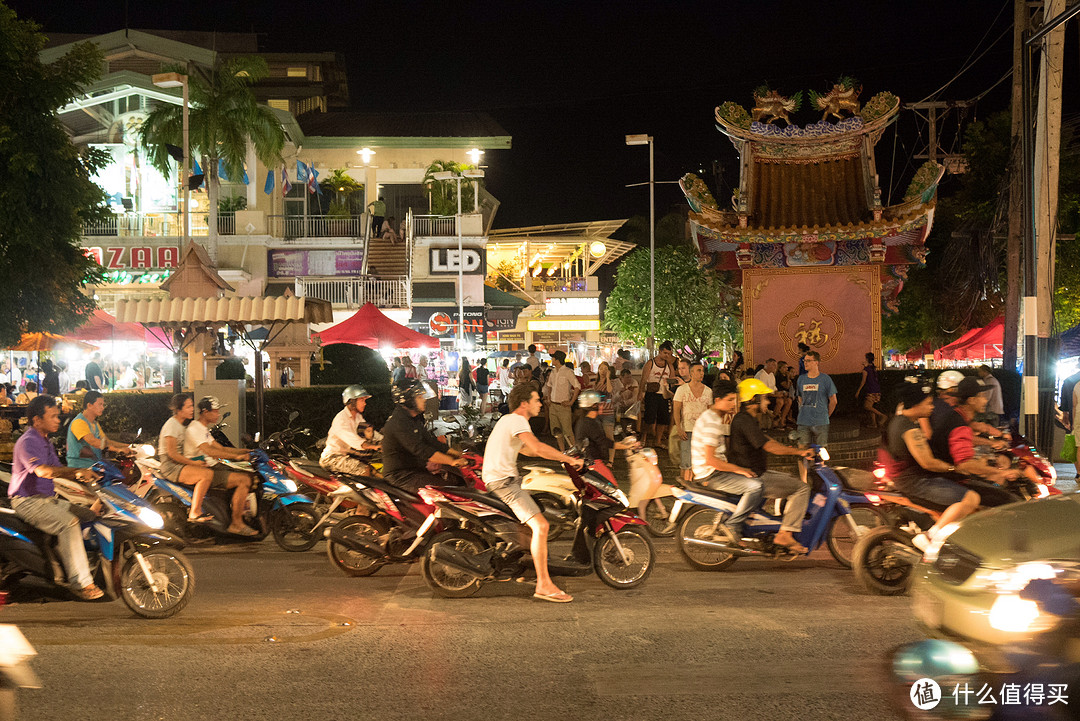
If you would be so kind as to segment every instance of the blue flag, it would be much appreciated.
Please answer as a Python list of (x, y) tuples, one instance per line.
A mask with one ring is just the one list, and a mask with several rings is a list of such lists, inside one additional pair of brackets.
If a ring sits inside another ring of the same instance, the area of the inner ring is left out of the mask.
[(275, 185), (275, 174), (273, 170), (268, 170), (266, 180), (264, 186), (264, 193), (268, 195), (272, 195)]
[(302, 183), (306, 183), (308, 179), (309, 174), (307, 165), (298, 159), (296, 162), (297, 170), (297, 182)]

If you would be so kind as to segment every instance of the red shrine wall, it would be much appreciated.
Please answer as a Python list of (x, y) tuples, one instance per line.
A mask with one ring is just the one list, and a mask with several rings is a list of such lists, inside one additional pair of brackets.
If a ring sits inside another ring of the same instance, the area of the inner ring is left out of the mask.
[(872, 352), (881, 359), (881, 303), (880, 268), (876, 265), (853, 267), (770, 269), (748, 269), (743, 271), (744, 351), (748, 368), (763, 363), (770, 357), (791, 362), (796, 359), (798, 342), (804, 342), (822, 355), (821, 371), (827, 373), (860, 372), (865, 363), (864, 353)]

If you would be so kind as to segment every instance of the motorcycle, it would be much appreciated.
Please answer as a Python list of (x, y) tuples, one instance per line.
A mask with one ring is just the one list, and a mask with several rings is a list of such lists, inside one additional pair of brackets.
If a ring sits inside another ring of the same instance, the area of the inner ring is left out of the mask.
[[(82, 521), (87, 554), (94, 579), (110, 601), (120, 597), (133, 613), (146, 618), (167, 618), (179, 612), (190, 602), (195, 586), (195, 577), (190, 563), (180, 549), (184, 544), (180, 539), (162, 530), (165, 524), (160, 514), (123, 484), (123, 476), (116, 467), (100, 461), (91, 468), (103, 477), (98, 481), (82, 482), (54, 478), (57, 492), (72, 504), (71, 509)], [(10, 509), (0, 507), (0, 585), (7, 586), (26, 576), (36, 576), (63, 588), (67, 587), (65, 572), (54, 549), (56, 539), (26, 523)], [(99, 501), (102, 508), (99, 516), (88, 508)]]
[[(534, 569), (527, 545), (531, 533), (516, 517), (510, 507), (493, 496), (481, 491), (428, 486), (419, 490), (420, 497), (435, 509), (429, 518), (459, 525), (434, 536), (421, 560), (421, 569), (427, 586), (444, 597), (466, 597), (475, 594), (485, 582), (493, 581), (524, 580), (533, 576)], [(552, 576), (582, 576), (594, 572), (606, 584), (617, 589), (634, 588), (644, 582), (652, 572), (655, 556), (651, 540), (641, 528), (646, 523), (629, 510), (628, 500), (603, 461), (595, 461), (579, 470), (568, 464), (563, 465), (575, 487), (580, 511), (575, 538), (573, 560), (561, 562), (549, 559), (549, 571)]]
[[(218, 461), (232, 469), (255, 474), (244, 519), (259, 535), (248, 538), (253, 541), (262, 540), (270, 532), (280, 547), (286, 550), (309, 543), (312, 529), (317, 520), (311, 499), (297, 492), (297, 483), (287, 476), (282, 464), (271, 460), (261, 448), (250, 451), (250, 463), (224, 460)], [(210, 489), (203, 500), (203, 511), (214, 518), (209, 522), (196, 524), (188, 521), (192, 499), (190, 487), (161, 478), (154, 471), (159, 468), (156, 459), (141, 457), (135, 462), (147, 472), (146, 479), (136, 489), (163, 517), (168, 528), (191, 539), (199, 540), (217, 536), (237, 538), (227, 530), (231, 522), (231, 503), (232, 489)]]
[[(399, 488), (379, 478), (342, 476), (338, 479), (342, 486), (340, 490), (331, 494), (334, 503), (319, 524), (327, 520), (339, 503), (349, 502), (368, 510), (367, 515), (352, 515), (325, 529), (324, 534), (328, 540), (327, 553), (330, 561), (348, 576), (368, 576), (389, 563), (412, 563), (418, 560), (433, 535), (443, 530), (433, 515), (434, 508), (423, 501), (421, 497)], [(464, 453), (462, 457), (470, 463), (461, 469), (443, 469), (448, 474), (458, 470), (470, 489), (485, 489), (479, 477), (482, 458), (476, 454)]]
[(298, 445), (296, 439), (298, 435), (310, 436), (310, 428), (298, 429), (292, 427), (292, 423), (300, 416), (299, 412), (294, 410), (289, 413), (287, 425), (284, 429), (270, 434), (267, 438), (259, 443), (259, 447), (263, 449), (271, 458), (284, 464), (295, 458), (305, 459), (309, 456), (306, 451)]
[[(41, 682), (26, 661), (37, 653), (16, 625), (10, 624), (0, 624), (0, 721), (13, 721), (16, 717), (16, 692), (18, 688), (41, 688)], [(6, 603), (8, 594), (0, 591), (0, 607)]]
[[(677, 523), (676, 543), (686, 563), (695, 569), (716, 571), (727, 569), (741, 557), (789, 561), (799, 556), (772, 542), (781, 525), (781, 510), (765, 511), (769, 498), (749, 517), (744, 529), (744, 547), (732, 546), (719, 531), (719, 527), (733, 513), (742, 495), (695, 486), (674, 488), (673, 493), (676, 499), (670, 518), (671, 522)], [(852, 469), (836, 469), (828, 467), (829, 454), (825, 447), (810, 445), (814, 453), (813, 465), (808, 471), (812, 494), (805, 522), (794, 538), (811, 552), (825, 544), (836, 561), (846, 568), (851, 566), (854, 540), (867, 535), (872, 527), (885, 524), (884, 514), (846, 477)], [(686, 505), (691, 509), (684, 513)]]
[[(646, 528), (654, 537), (671, 537), (675, 532), (668, 520), (672, 503), (672, 486), (664, 484), (655, 449), (637, 446), (635, 437), (631, 436), (622, 440), (636, 444), (625, 451), (630, 471), (630, 483), (629, 504), (631, 509), (636, 509), (647, 493), (650, 500), (645, 517)], [(565, 532), (574, 530), (577, 521), (576, 488), (569, 475), (545, 466), (529, 465), (524, 468), (528, 472), (522, 482), (523, 489), (529, 492), (540, 507), (549, 523), (548, 542), (559, 539)]]

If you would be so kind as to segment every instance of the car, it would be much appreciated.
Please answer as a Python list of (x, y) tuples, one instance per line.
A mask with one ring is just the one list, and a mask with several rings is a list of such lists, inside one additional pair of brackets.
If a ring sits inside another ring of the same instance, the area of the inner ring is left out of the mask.
[(1062, 617), (1048, 612), (1041, 599), (1033, 600), (1032, 591), (1036, 587), (1076, 598), (1080, 592), (1080, 493), (1075, 492), (993, 508), (971, 515), (958, 524), (949, 524), (936, 536), (916, 568), (911, 592), (915, 617), (936, 637), (999, 647), (1026, 642), (1062, 624)]

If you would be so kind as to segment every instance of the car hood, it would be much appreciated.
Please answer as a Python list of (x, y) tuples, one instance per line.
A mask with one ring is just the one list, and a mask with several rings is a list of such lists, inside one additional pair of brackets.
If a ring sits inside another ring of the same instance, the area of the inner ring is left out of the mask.
[(1002, 567), (1030, 561), (1080, 559), (1080, 492), (1013, 504), (980, 512), (964, 520), (956, 531), (948, 537), (948, 542), (980, 556), (985, 565)]

